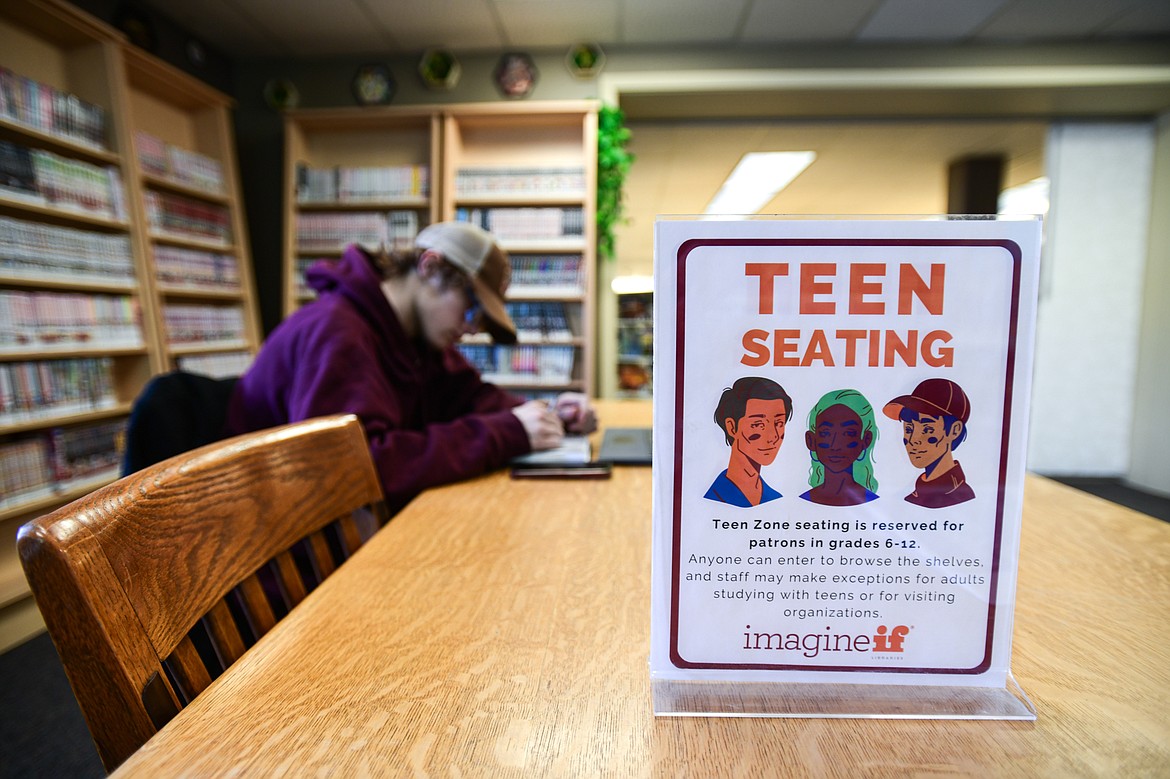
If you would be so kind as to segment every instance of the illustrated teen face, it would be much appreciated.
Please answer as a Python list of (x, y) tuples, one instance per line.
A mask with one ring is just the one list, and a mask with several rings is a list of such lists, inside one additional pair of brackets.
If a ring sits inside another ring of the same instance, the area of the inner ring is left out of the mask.
[(417, 303), (419, 331), (424, 341), (436, 350), (444, 350), (458, 341), (466, 334), (472, 334), (479, 331), (482, 320), (482, 313), (469, 279), (461, 273), (440, 267), (441, 261), (429, 265), (424, 259), (422, 273), (424, 286)]
[(962, 422), (953, 422), (950, 430), (945, 429), (943, 417), (932, 417), (921, 413), (917, 420), (903, 420), (903, 442), (911, 464), (918, 468), (925, 469), (937, 462), (950, 451), (954, 440), (962, 430)]
[(780, 399), (771, 400), (749, 399), (746, 404), (745, 415), (736, 421), (729, 418), (725, 420), (725, 427), (734, 440), (733, 446), (758, 465), (770, 465), (775, 459), (784, 438), (787, 416), (784, 401)]
[(829, 471), (838, 472), (851, 471), (853, 465), (870, 444), (872, 440), (872, 433), (863, 431), (863, 424), (860, 416), (843, 404), (835, 404), (818, 414), (815, 421), (815, 430), (806, 432), (806, 443), (810, 451), (815, 453), (820, 463)]

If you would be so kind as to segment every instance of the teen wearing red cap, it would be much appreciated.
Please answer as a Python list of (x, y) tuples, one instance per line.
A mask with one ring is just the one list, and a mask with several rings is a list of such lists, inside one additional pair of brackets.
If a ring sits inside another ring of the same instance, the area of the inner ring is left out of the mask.
[(911, 394), (897, 397), (887, 403), (883, 410), (886, 416), (903, 422), (903, 441), (911, 464), (925, 471), (916, 481), (914, 491), (905, 497), (906, 501), (928, 508), (941, 508), (971, 500), (976, 496), (953, 453), (966, 438), (970, 407), (969, 399), (957, 383), (940, 377), (921, 381)]

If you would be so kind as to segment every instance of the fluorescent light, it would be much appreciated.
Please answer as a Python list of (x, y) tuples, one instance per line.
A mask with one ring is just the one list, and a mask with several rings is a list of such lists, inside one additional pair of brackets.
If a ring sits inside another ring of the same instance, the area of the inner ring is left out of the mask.
[(1003, 190), (1000, 194), (998, 205), (998, 215), (1046, 215), (1049, 209), (1049, 180), (1045, 177), (1041, 177), (1020, 185)]
[(616, 294), (640, 294), (653, 292), (653, 277), (649, 275), (628, 275), (614, 277), (611, 282), (611, 289)]
[(816, 153), (811, 151), (794, 152), (759, 152), (745, 154), (707, 207), (705, 214), (755, 214), (788, 185), (816, 159)]

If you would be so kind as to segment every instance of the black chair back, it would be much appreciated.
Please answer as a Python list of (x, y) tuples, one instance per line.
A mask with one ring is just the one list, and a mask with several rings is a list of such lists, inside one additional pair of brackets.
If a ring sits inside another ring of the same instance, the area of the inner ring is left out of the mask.
[(229, 399), (238, 379), (234, 377), (219, 379), (178, 370), (153, 377), (134, 402), (127, 427), (125, 452), (122, 469), (123, 476), (173, 456), (223, 439)]

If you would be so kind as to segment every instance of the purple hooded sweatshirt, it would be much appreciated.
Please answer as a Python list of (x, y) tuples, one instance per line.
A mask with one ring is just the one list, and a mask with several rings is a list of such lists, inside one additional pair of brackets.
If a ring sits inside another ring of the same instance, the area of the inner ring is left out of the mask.
[(423, 489), (468, 478), (505, 465), (509, 459), (531, 450), (523, 425), (510, 410), (524, 400), (484, 382), (454, 345), (441, 353), (408, 337), (383, 292), (380, 275), (363, 251), (351, 244), (337, 263), (320, 262), (311, 267), (305, 277), (319, 297), (290, 316), (271, 333), (251, 366), (236, 385), (229, 406), (226, 431), (232, 435), (329, 414), (355, 413), (363, 424), (391, 514), (398, 511)]

